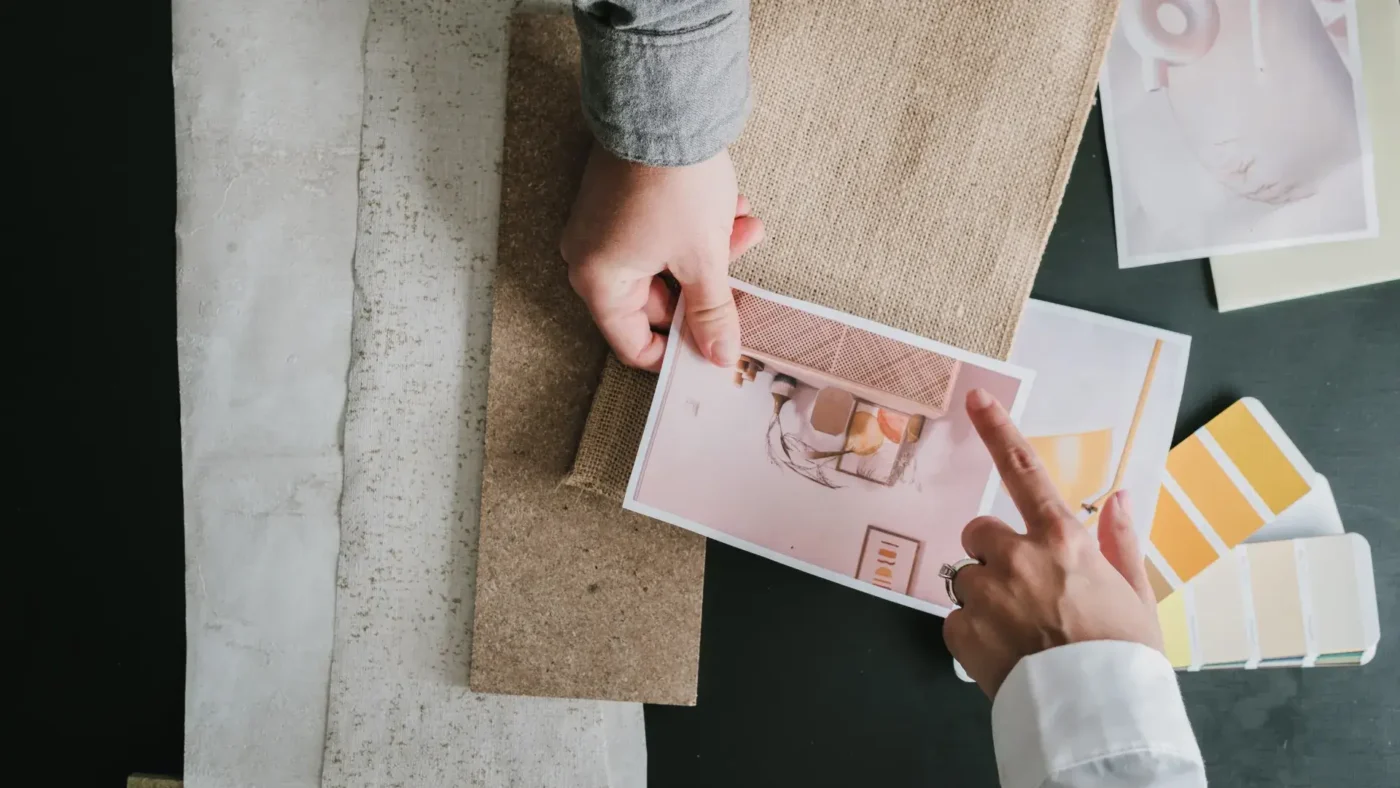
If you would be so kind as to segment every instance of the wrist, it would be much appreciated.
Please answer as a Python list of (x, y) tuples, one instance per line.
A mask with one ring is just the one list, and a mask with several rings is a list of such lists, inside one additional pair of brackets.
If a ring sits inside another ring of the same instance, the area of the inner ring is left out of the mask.
[(655, 166), (681, 166), (702, 162), (714, 156), (740, 134), (749, 110), (748, 39), (748, 8), (745, 2), (740, 7), (676, 30), (639, 28), (576, 9), (575, 18), (581, 41), (582, 98), (586, 118), (599, 143), (620, 159)]

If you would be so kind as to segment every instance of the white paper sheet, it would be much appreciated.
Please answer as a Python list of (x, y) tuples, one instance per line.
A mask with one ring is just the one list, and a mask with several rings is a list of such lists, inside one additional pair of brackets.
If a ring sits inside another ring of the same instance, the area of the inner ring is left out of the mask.
[[(1175, 427), (1188, 366), (1190, 336), (1034, 299), (1028, 301), (1008, 360), (1036, 371), (1036, 384), (1019, 425), (1037, 449), (1051, 474), (1064, 488), (1080, 487), (1079, 501), (1067, 494), (1067, 502), (1083, 521), (1091, 517), (1082, 506), (1110, 493), (1121, 463), (1122, 477), (1118, 486), (1129, 491), (1133, 509), (1131, 516), (1139, 535), (1145, 539), (1150, 530)], [(1021, 531), (1025, 525), (1005, 489), (999, 489), (991, 512)], [(1132, 426), (1142, 401), (1136, 429)]]
[(366, 2), (316, 3), (309, 0), (258, 0), (230, 5), (204, 0), (176, 0), (173, 7), (178, 190), (178, 326), (185, 505), (187, 628), (185, 784), (193, 788), (263, 786), (310, 788), (319, 784), (331, 640), (341, 478), (340, 426), (348, 367), (361, 91), (360, 64)]
[(1264, 525), (1243, 542), (1250, 543), (1264, 542), (1335, 535), (1344, 533), (1344, 526), (1329, 483), (1326, 478), (1319, 474), (1314, 476), (1312, 489), (1272, 521)]
[(1358, 77), (1362, 69), (1352, 0), (1124, 0), (1101, 77), (1100, 90), (1113, 190), (1120, 267), (1127, 267), (1231, 253), (1376, 236), (1377, 218), (1365, 100)]
[(365, 55), (365, 95), (352, 364), (345, 424), (345, 477), (334, 652), (326, 738), (324, 785), (640, 786), (646, 779), (641, 705), (481, 695), (467, 691), (483, 440), (492, 273), (495, 259), (509, 1), (468, 4), (454, 0), (371, 0)]
[(1374, 147), (1376, 187), (1380, 227), (1378, 238), (1301, 248), (1211, 256), (1211, 270), (1217, 303), (1221, 312), (1387, 281), (1400, 279), (1400, 4), (1392, 0), (1358, 0), (1358, 29), (1362, 57), (1366, 67), (1363, 78)]

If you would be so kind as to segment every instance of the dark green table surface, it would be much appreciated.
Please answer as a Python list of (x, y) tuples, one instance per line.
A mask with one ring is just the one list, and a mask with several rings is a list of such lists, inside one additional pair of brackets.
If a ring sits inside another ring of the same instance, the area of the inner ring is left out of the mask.
[[(1187, 333), (1194, 338), (1176, 438), (1184, 437), (1240, 396), (1255, 396), (1265, 403), (1316, 469), (1330, 480), (1346, 527), (1371, 541), (1384, 639), (1374, 662), (1362, 668), (1284, 669), (1183, 674), (1179, 677), (1213, 784), (1223, 786), (1400, 786), (1400, 627), (1395, 626), (1400, 578), (1400, 282), (1230, 313), (1216, 312), (1207, 263), (1196, 261), (1125, 270), (1116, 267), (1112, 209), (1101, 122), (1093, 112), (1034, 289), (1034, 297)], [(712, 542), (707, 559), (699, 696), (696, 708), (647, 707), (647, 730), (652, 786), (996, 786), (988, 703), (978, 690), (957, 680), (941, 638), (941, 621)]]
[[(129, 772), (179, 773), (181, 758), (184, 672), (183, 565), (175, 334), (174, 155), (169, 2), (15, 5), (5, 8), (15, 62), (7, 95), (8, 185), (20, 212), (7, 213), (6, 298), (11, 363), (6, 366), (7, 505), (5, 566), (21, 603), (6, 627), (14, 712), (7, 778), (37, 772), (55, 785), (120, 786)], [(1037, 297), (1184, 332), (1195, 338), (1177, 435), (1186, 435), (1240, 395), (1263, 399), (1314, 466), (1330, 479), (1347, 527), (1371, 540), (1385, 640), (1369, 667), (1185, 674), (1181, 681), (1215, 786), (1394, 786), (1400, 783), (1400, 645), (1395, 624), (1400, 553), (1400, 282), (1225, 315), (1215, 312), (1206, 264), (1189, 262), (1124, 271), (1116, 269), (1108, 182), (1099, 118), (1093, 115), (1034, 291)], [(711, 545), (707, 570), (698, 707), (646, 709), (651, 786), (682, 786), (992, 786), (995, 780), (987, 700), (953, 676), (937, 620), (720, 545)]]

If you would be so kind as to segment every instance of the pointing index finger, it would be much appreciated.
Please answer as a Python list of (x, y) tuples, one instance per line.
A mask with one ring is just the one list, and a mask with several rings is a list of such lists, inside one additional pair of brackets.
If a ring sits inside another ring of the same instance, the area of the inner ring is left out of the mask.
[(1074, 518), (1061, 498), (1035, 452), (1013, 423), (1005, 409), (984, 389), (974, 389), (967, 397), (966, 406), (970, 420), (989, 451), (1005, 486), (1025, 522), (1028, 533), (1033, 534), (1057, 527)]

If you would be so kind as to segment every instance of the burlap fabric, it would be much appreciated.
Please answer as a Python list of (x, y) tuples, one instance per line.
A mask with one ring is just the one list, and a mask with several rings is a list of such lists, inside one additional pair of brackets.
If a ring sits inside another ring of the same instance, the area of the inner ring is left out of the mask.
[[(744, 189), (768, 224), (768, 241), (734, 268), (735, 275), (757, 284), (992, 355), (1005, 356), (1055, 212), (1083, 125), (1115, 8), (1113, 0), (838, 2), (756, 1), (751, 14), (756, 111), (734, 152)], [(605, 360), (606, 348), (566, 281), (556, 248), (588, 146), (577, 97), (577, 42), (567, 17), (519, 16), (512, 21), (498, 262), (495, 284), (471, 685), (475, 691), (683, 703), (695, 702), (704, 550), (701, 537), (619, 510), (618, 503), (639, 441), (655, 379)]]
[[(819, 3), (808, 0), (753, 0), (751, 64), (755, 104), (747, 129), (732, 150), (741, 186), (769, 231), (763, 244), (732, 266), (732, 275), (764, 288), (838, 309), (982, 354), (1005, 359), (1055, 216), (1084, 125), (1117, 7), (1115, 0), (875, 0)], [(610, 356), (567, 484), (619, 500), (624, 493), (654, 389), (654, 378), (628, 370)]]
[(511, 19), (498, 255), (494, 282), (483, 476), (470, 683), (479, 692), (691, 704), (696, 696), (705, 539), (620, 509), (616, 502), (560, 485), (570, 468), (607, 349), (580, 301), (572, 294), (557, 247), (590, 142), (578, 101), (578, 43), (570, 17), (526, 14)]

